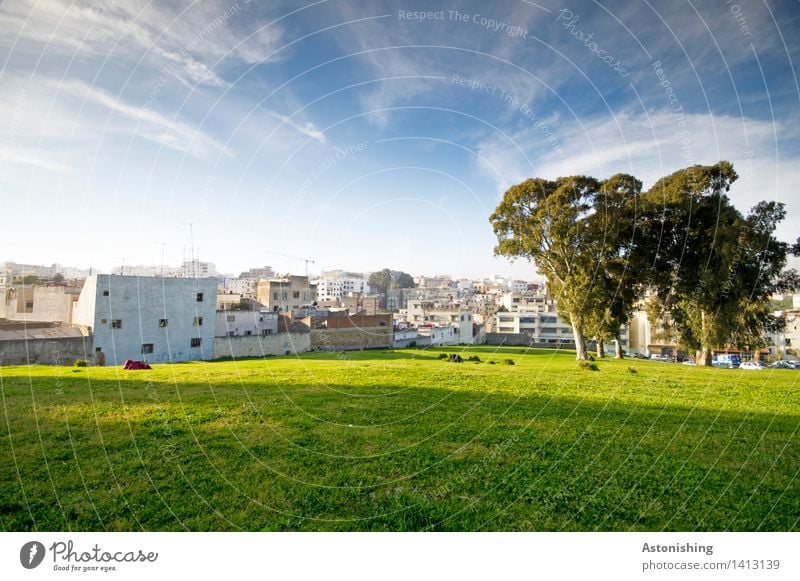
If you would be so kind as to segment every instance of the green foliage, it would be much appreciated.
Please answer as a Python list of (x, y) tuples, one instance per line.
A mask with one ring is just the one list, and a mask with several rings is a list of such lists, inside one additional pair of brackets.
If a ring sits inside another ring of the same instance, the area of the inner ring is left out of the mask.
[(450, 356), (446, 353), (439, 353), (437, 357), (437, 359), (442, 360), (450, 358), (448, 357)]
[(635, 374), (638, 373), (637, 369), (634, 367), (630, 366), (627, 368), (627, 372), (631, 374)]
[(599, 371), (599, 368), (596, 363), (585, 360), (579, 360), (578, 363), (578, 367), (582, 370), (595, 371)]
[(73, 367), (87, 367), (87, 361), (82, 359), (76, 359), (73, 364)]
[(643, 237), (652, 241), (647, 258), (654, 264), (652, 287), (656, 291), (648, 307), (652, 323), (659, 318), (665, 323), (662, 338), (671, 339), (691, 349), (709, 353), (711, 348), (730, 345), (755, 348), (763, 345), (764, 326), (779, 325), (770, 312), (770, 296), (787, 286), (783, 271), (790, 245), (776, 240), (773, 235), (778, 223), (786, 216), (783, 204), (772, 202), (759, 202), (745, 217), (732, 205), (727, 195), (731, 185), (738, 177), (730, 163), (723, 161), (711, 166), (692, 166), (661, 179), (643, 197)]
[(369, 276), (368, 281), (370, 288), (384, 294), (391, 289), (415, 288), (415, 284), (412, 277), (407, 273), (400, 271), (396, 271), (385, 268), (383, 270), (374, 272)]
[(481, 360), (479, 356), (477, 355), (472, 355), (467, 358), (467, 361), (474, 362), (481, 362)]
[(554, 180), (530, 179), (509, 189), (490, 218), (498, 241), (494, 254), (527, 258), (535, 263), (538, 271), (547, 278), (548, 288), (556, 299), (561, 316), (572, 324), (579, 359), (585, 358), (585, 337), (586, 333), (603, 338), (616, 338), (619, 334), (619, 328), (626, 320), (644, 287), (632, 266), (631, 257), (634, 247), (636, 210), (641, 183), (632, 176), (618, 174), (603, 182), (587, 176), (571, 176)]
[(572, 531), (751, 530), (798, 531), (800, 510), (798, 425), (797, 370), (770, 370), (768, 374), (637, 361), (638, 375), (627, 373), (629, 362), (605, 361), (601, 373), (587, 374), (576, 366), (573, 353), (505, 347), (469, 346), (463, 355), (514, 358), (516, 369), (490, 365), (442, 366), (430, 350), (384, 352), (318, 353), (221, 363), (164, 364), (138, 374), (121, 374), (119, 367), (88, 367), (75, 374), (50, 366), (1, 367), (5, 416), (0, 428), (0, 511), (3, 531), (240, 531)]
[(507, 358), (505, 359), (503, 359), (502, 363), (505, 365), (515, 365), (515, 361), (513, 359)]

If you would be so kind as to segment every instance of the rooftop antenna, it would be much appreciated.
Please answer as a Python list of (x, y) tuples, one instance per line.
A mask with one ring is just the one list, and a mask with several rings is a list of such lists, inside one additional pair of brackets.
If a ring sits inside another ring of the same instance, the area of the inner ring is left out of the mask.
[(193, 222), (185, 223), (189, 226), (190, 232), (190, 268), (189, 273), (191, 278), (195, 278), (195, 251), (193, 239)]

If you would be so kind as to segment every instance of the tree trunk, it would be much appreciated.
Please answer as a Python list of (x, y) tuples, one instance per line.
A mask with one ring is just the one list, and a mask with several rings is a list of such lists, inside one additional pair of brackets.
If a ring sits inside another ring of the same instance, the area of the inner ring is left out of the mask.
[(615, 345), (615, 358), (618, 359), (623, 359), (624, 357), (621, 341), (619, 337), (617, 337)]
[(597, 341), (596, 347), (597, 357), (600, 358), (604, 358), (605, 356), (605, 350), (604, 343), (602, 339), (598, 338)]
[(572, 325), (573, 331), (573, 335), (576, 346), (576, 360), (587, 360), (586, 341), (583, 332), (582, 326), (578, 325), (573, 320)]
[(712, 353), (711, 349), (707, 347), (704, 347), (696, 352), (695, 362), (697, 366), (710, 366), (712, 361)]

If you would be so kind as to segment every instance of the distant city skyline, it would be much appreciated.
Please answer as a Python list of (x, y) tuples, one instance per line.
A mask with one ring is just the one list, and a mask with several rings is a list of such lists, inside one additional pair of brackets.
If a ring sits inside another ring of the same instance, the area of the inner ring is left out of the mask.
[(276, 257), (273, 253), (310, 259), (316, 272), (339, 267), (373, 272), (386, 266), (409, 272), (479, 278), (494, 272), (527, 280), (536, 276), (533, 265), (493, 257), (495, 238), (488, 218), (507, 188), (527, 178), (582, 174), (605, 178), (617, 172), (633, 173), (648, 187), (661, 177), (688, 165), (731, 160), (740, 176), (729, 195), (743, 214), (760, 199), (785, 202), (787, 215), (776, 236), (793, 243), (800, 218), (800, 85), (795, 64), (800, 57), (800, 12), (789, 1), (744, 8), (710, 0), (691, 3), (601, 5), (584, 0), (565, 6), (553, 1), (504, 3), (387, 1), (231, 3), (220, 0), (191, 4), (54, 0), (48, 3), (5, 3), (0, 16), (2, 67), (0, 90), (0, 253), (18, 262), (80, 264), (107, 272), (119, 264), (177, 264), (195, 255), (233, 273), (266, 263), (281, 272), (305, 273), (304, 262)]

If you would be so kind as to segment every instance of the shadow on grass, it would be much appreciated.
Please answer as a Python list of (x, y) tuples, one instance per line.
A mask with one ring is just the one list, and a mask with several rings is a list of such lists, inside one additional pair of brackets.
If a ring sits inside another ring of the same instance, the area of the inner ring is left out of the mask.
[[(53, 394), (53, 377), (34, 377), (19, 390), (6, 380), (4, 396), (9, 424), (0, 429), (0, 524), (6, 530), (239, 530), (798, 530), (800, 446), (795, 435), (800, 424), (798, 415), (701, 410), (668, 405), (635, 406), (618, 399), (603, 401), (537, 394), (517, 397), (471, 389), (424, 388), (393, 384), (364, 388), (338, 384), (289, 392), (273, 386), (249, 391), (247, 398), (223, 394), (202, 384), (181, 386), (181, 402), (167, 391), (154, 402), (140, 386), (101, 382), (90, 396), (84, 379), (71, 377), (59, 378), (61, 394)], [(360, 391), (375, 396), (377, 388), (386, 392), (384, 397), (353, 397)], [(31, 403), (31, 384), (37, 404), (35, 416)]]

